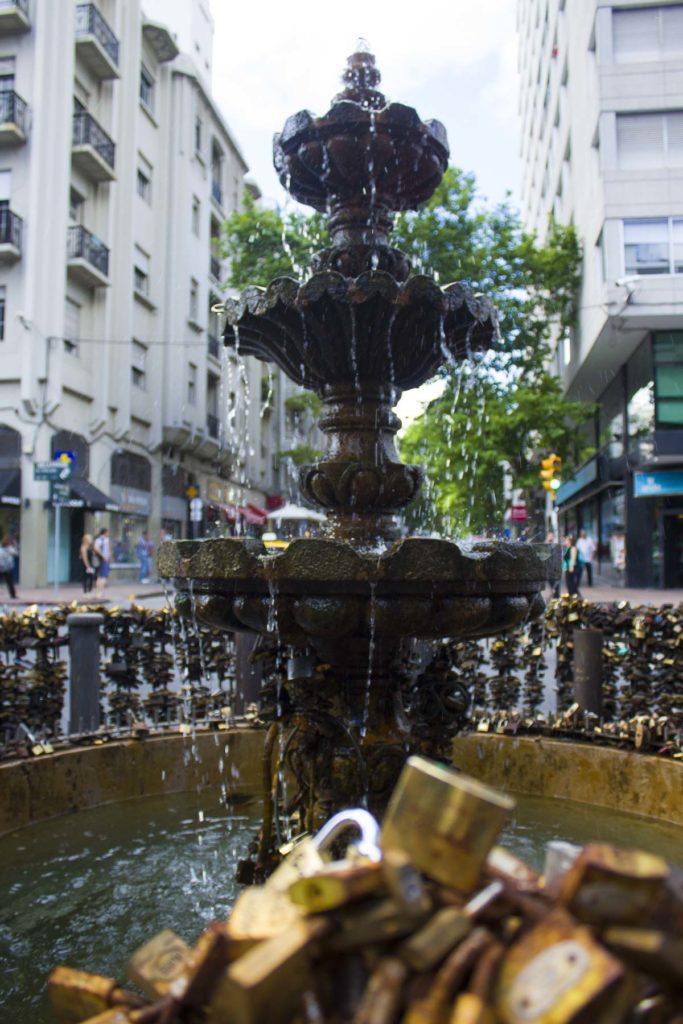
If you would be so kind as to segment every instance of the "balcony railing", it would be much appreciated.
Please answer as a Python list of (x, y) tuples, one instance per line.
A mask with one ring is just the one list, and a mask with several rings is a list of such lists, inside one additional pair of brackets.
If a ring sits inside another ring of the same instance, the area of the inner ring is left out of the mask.
[(210, 257), (210, 273), (213, 278), (220, 281), (221, 271), (221, 262), (219, 258), (212, 254)]
[(216, 335), (209, 333), (208, 336), (208, 353), (215, 358), (220, 358), (220, 344), (219, 339)]
[(9, 8), (19, 8), (27, 17), (29, 13), (28, 0), (0, 0), (0, 11)]
[(25, 101), (13, 91), (4, 91), (0, 93), (0, 123), (4, 124), (9, 123), (13, 124), (25, 135), (27, 132), (28, 120), (27, 113), (28, 109)]
[(222, 206), (223, 199), (222, 198), (222, 188), (220, 182), (216, 180), (212, 180), (211, 192), (213, 199), (217, 202), (219, 206)]
[(219, 435), (219, 420), (217, 416), (209, 413), (207, 413), (206, 421), (208, 436), (214, 439), (218, 439)]
[(98, 9), (93, 3), (79, 4), (76, 9), (76, 38), (91, 35), (95, 37), (114, 63), (118, 66), (119, 60), (119, 42), (115, 34)]
[(68, 227), (67, 254), (67, 259), (83, 259), (90, 264), (104, 276), (108, 277), (109, 255), (109, 249), (94, 235), (81, 225)]
[(115, 143), (100, 126), (94, 118), (87, 111), (76, 111), (73, 116), (72, 144), (76, 146), (81, 145), (91, 145), (113, 170), (115, 161)]
[(14, 246), (19, 251), (21, 251), (22, 233), (23, 219), (6, 207), (0, 208), (0, 244), (6, 244)]

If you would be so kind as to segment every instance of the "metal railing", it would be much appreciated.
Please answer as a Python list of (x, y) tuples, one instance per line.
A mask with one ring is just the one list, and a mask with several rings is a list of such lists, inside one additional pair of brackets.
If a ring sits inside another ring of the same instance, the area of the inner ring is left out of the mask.
[(116, 65), (119, 63), (119, 41), (109, 25), (95, 5), (90, 3), (88, 4), (79, 4), (76, 8), (76, 38), (91, 35), (95, 37)]
[(84, 259), (104, 275), (108, 277), (109, 255), (109, 249), (94, 235), (81, 225), (68, 227), (67, 252), (67, 259), (73, 259), (80, 258)]
[(28, 0), (0, 0), (0, 10), (11, 8), (19, 8), (28, 18), (29, 12), (29, 5)]
[(28, 109), (26, 102), (14, 91), (2, 91), (0, 94), (0, 123), (10, 123), (15, 124), (20, 131), (25, 134), (27, 133), (28, 121), (27, 115)]
[(210, 355), (218, 359), (220, 356), (220, 342), (218, 336), (210, 333), (208, 335), (208, 351)]
[(207, 413), (206, 421), (208, 436), (214, 439), (218, 439), (219, 435), (219, 420), (217, 416)]
[(214, 200), (222, 207), (223, 197), (222, 188), (220, 182), (214, 179), (212, 180), (211, 193)]
[(75, 146), (80, 145), (91, 145), (112, 169), (114, 168), (115, 156), (115, 144), (88, 111), (76, 111), (73, 116), (72, 144)]
[(220, 281), (221, 271), (221, 262), (219, 258), (211, 253), (210, 260), (210, 273), (213, 278)]
[(22, 233), (23, 219), (6, 207), (0, 208), (0, 244), (12, 244), (21, 252)]

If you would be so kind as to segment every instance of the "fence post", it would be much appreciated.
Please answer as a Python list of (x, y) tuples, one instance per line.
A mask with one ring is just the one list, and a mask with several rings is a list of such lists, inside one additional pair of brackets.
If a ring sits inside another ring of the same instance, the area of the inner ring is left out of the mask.
[(100, 627), (105, 617), (99, 613), (73, 613), (66, 616), (69, 633), (70, 665), (70, 687), (69, 730), (71, 734), (98, 730), (100, 724), (100, 679), (99, 675), (100, 657)]
[(575, 629), (573, 633), (573, 658), (574, 698), (583, 709), (600, 717), (602, 713), (602, 654), (603, 632), (598, 629)]

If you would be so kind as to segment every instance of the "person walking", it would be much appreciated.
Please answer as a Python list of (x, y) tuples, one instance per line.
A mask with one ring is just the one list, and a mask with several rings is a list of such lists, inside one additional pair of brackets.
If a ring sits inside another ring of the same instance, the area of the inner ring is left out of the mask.
[(97, 572), (95, 561), (99, 562), (99, 558), (93, 548), (93, 539), (92, 535), (85, 533), (82, 538), (79, 553), (79, 559), (82, 564), (83, 570), (83, 593), (87, 594), (91, 592), (97, 576)]
[(565, 573), (565, 580), (568, 593), (572, 596), (576, 595), (580, 596), (579, 588), (579, 584), (581, 572), (581, 556), (576, 545), (576, 540), (574, 536), (570, 536), (566, 539), (563, 551), (563, 566)]
[(154, 544), (148, 537), (147, 531), (143, 531), (136, 546), (136, 554), (140, 563), (139, 582), (145, 584), (150, 582), (150, 573), (151, 569), (152, 553), (154, 549)]
[(110, 570), (111, 556), (111, 545), (107, 528), (102, 528), (99, 532), (93, 544), (93, 549), (100, 561), (97, 572), (97, 577), (95, 586), (95, 590), (98, 595), (102, 595), (106, 588)]
[(9, 593), (11, 599), (16, 599), (17, 595), (14, 583), (13, 572), (14, 574), (14, 563), (16, 555), (16, 549), (13, 544), (12, 539), (9, 535), (5, 535), (0, 545), (0, 580), (4, 582), (7, 586)]
[(586, 529), (581, 529), (577, 543), (577, 548), (581, 556), (581, 572), (585, 566), (586, 574), (589, 586), (593, 587), (593, 579), (592, 564), (596, 549), (595, 541), (588, 535)]

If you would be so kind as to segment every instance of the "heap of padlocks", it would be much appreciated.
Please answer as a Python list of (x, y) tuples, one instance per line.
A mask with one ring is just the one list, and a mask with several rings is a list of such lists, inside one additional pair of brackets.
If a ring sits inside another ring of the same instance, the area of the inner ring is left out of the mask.
[[(314, 838), (301, 840), (264, 885), (243, 890), (228, 920), (212, 923), (192, 949), (167, 929), (133, 954), (125, 973), (144, 996), (130, 992), (115, 980), (60, 966), (52, 974), (47, 988), (59, 1024), (323, 1024), (327, 1022), (366, 1024), (670, 1024), (683, 1023), (683, 874), (655, 855), (598, 844), (579, 848), (566, 843), (549, 843), (542, 877), (495, 842), (514, 800), (426, 759), (408, 760), (389, 805), (381, 831), (366, 810), (341, 812)], [(329, 860), (341, 834), (352, 825), (362, 834), (338, 862)]]

